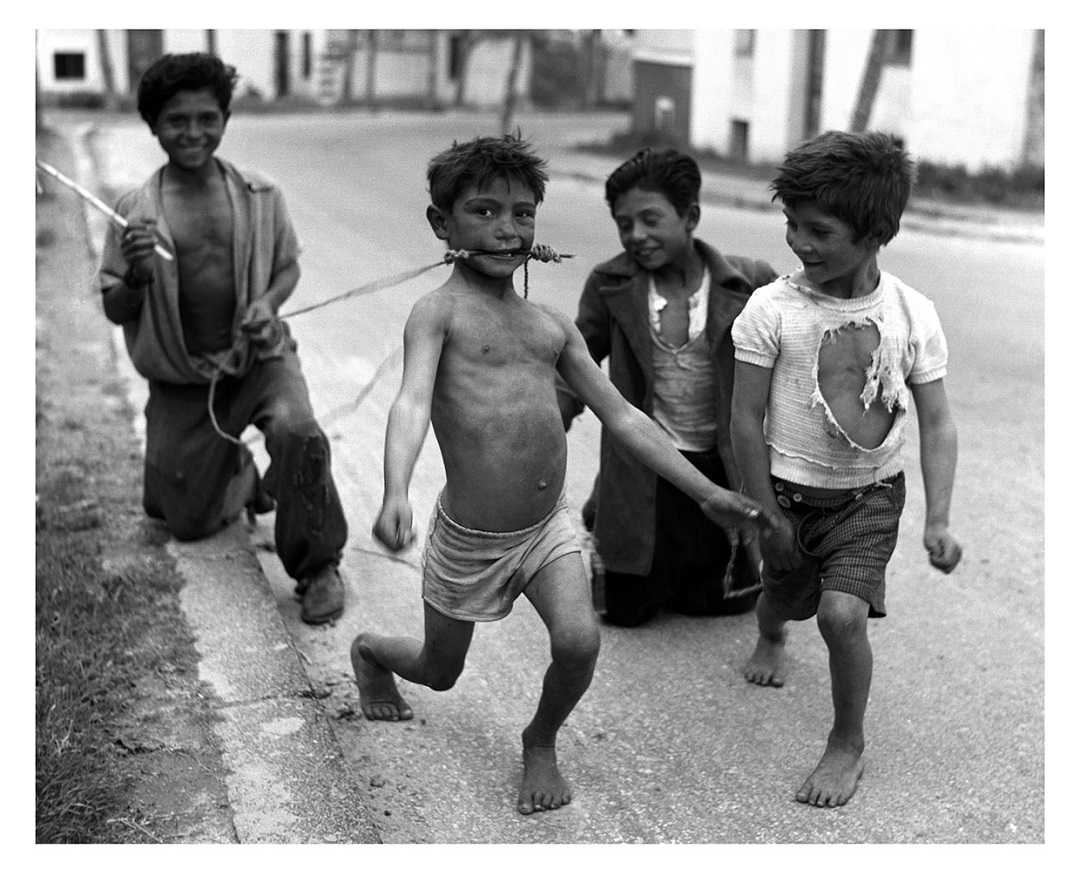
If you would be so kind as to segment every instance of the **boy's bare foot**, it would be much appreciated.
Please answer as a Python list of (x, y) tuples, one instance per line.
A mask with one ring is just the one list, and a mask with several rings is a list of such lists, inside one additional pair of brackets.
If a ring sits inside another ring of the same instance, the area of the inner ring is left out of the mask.
[(411, 719), (414, 715), (412, 709), (399, 693), (392, 673), (378, 665), (371, 657), (364, 640), (366, 635), (360, 633), (352, 643), (350, 653), (358, 687), (362, 712), (368, 720), (398, 721)]
[(749, 681), (757, 685), (783, 687), (785, 679), (785, 638), (775, 639), (770, 639), (760, 635), (755, 649), (744, 668), (744, 677)]
[(571, 792), (569, 786), (557, 768), (555, 747), (531, 744), (524, 732), (522, 736), (523, 746), (524, 774), (518, 798), (518, 809), (521, 814), (528, 815), (537, 812), (556, 809), (571, 802)]
[(796, 794), (797, 801), (820, 807), (834, 807), (846, 804), (852, 797), (863, 772), (862, 745), (839, 742), (830, 737), (825, 751), (818, 765)]

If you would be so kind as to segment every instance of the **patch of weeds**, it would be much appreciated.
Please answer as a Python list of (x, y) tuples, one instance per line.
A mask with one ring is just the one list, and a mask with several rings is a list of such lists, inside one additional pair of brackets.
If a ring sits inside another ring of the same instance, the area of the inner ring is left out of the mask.
[(1027, 209), (1042, 209), (1044, 202), (1045, 171), (1043, 167), (1032, 166), (1009, 170), (992, 168), (972, 173), (962, 166), (951, 166), (919, 161), (916, 192), (920, 195), (964, 203), (987, 203), (999, 206)]
[(117, 840), (115, 816), (125, 803), (132, 783), (130, 767), (122, 761), (125, 753), (116, 738), (116, 727), (128, 719), (138, 678), (149, 673), (174, 672), (191, 664), (188, 636), (176, 633), (179, 625), (175, 604), (180, 580), (167, 562), (148, 564), (134, 574), (110, 575), (101, 568), (99, 528), (68, 525), (72, 512), (97, 503), (78, 495), (76, 476), (60, 474), (59, 483), (44, 483), (38, 507), (36, 584), (36, 836), (38, 843), (79, 843)]

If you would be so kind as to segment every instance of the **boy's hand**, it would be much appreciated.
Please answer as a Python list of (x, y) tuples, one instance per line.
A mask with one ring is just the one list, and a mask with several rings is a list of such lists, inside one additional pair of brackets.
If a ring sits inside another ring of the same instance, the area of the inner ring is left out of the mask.
[(383, 505), (373, 527), (372, 533), (375, 538), (388, 549), (394, 552), (398, 552), (411, 546), (416, 541), (416, 534), (413, 528), (413, 520), (411, 507), (408, 501), (392, 501), (386, 500)]
[(131, 276), (140, 282), (148, 280), (152, 272), (151, 262), (156, 241), (156, 221), (152, 219), (132, 221), (121, 235), (120, 246), (121, 254), (128, 263)]
[(756, 540), (761, 532), (771, 530), (775, 523), (773, 516), (754, 500), (737, 492), (718, 487), (700, 504), (703, 512), (712, 522), (725, 529), (732, 543), (742, 542), (748, 544)]
[(772, 565), (783, 570), (791, 570), (802, 564), (794, 528), (785, 517), (779, 514), (776, 524), (768, 531), (764, 533), (761, 541), (762, 557)]
[(241, 324), (242, 330), (247, 334), (254, 345), (260, 347), (270, 346), (275, 340), (277, 335), (277, 321), (276, 316), (268, 302), (262, 299), (257, 299), (248, 306)]
[(962, 558), (962, 549), (958, 541), (944, 528), (928, 528), (924, 534), (924, 545), (928, 552), (930, 563), (936, 568), (947, 574), (955, 568)]

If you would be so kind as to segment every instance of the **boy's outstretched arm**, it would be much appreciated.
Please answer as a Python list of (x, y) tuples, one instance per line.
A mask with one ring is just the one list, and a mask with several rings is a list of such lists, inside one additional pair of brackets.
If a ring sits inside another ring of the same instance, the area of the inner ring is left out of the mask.
[(943, 381), (939, 379), (928, 383), (910, 385), (918, 416), (921, 470), (923, 475), (926, 504), (924, 540), (931, 564), (945, 573), (951, 572), (961, 560), (962, 548), (949, 531), (950, 506), (958, 452), (957, 432), (949, 407)]
[(685, 459), (673, 446), (668, 438), (647, 415), (626, 401), (592, 358), (580, 333), (571, 321), (561, 314), (552, 313), (565, 327), (567, 342), (557, 362), (558, 371), (570, 387), (597, 416), (605, 427), (647, 465), (697, 502), (703, 511), (713, 522), (729, 531), (737, 528), (744, 541), (752, 541), (761, 529), (769, 527), (773, 522), (758, 502), (713, 483)]
[(389, 412), (384, 452), (384, 493), (382, 506), (373, 528), (373, 536), (390, 550), (399, 551), (411, 545), (416, 538), (412, 523), (412, 512), (408, 497), (408, 486), (430, 423), (432, 398), (435, 378), (445, 336), (448, 312), (442, 302), (429, 295), (415, 305), (407, 321), (404, 334), (404, 366), (401, 386)]
[(801, 562), (796, 542), (794, 530), (782, 514), (776, 502), (770, 474), (770, 460), (763, 429), (765, 414), (770, 393), (773, 369), (736, 360), (732, 401), (731, 434), (733, 450), (744, 491), (758, 501), (777, 518), (777, 524), (761, 540), (762, 555), (772, 564), (786, 570), (796, 567)]

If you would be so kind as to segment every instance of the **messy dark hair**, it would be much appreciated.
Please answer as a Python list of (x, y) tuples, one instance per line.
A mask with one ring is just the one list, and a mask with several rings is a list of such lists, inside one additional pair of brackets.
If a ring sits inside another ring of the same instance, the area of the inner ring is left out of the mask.
[(197, 52), (182, 54), (166, 54), (153, 63), (141, 77), (137, 94), (137, 108), (140, 115), (149, 126), (154, 127), (166, 103), (179, 91), (211, 89), (223, 114), (228, 114), (233, 91), (238, 78), (235, 68), (224, 63), (219, 57), (206, 53)]
[(898, 234), (900, 221), (915, 181), (916, 172), (914, 163), (899, 141), (883, 132), (854, 133), (829, 131), (788, 152), (770, 187), (785, 206), (793, 207), (803, 201), (814, 201), (821, 209), (850, 226), (854, 244), (869, 238), (882, 247)]
[(495, 179), (518, 179), (532, 191), (538, 204), (542, 201), (548, 176), (545, 171), (546, 161), (534, 154), (531, 146), (517, 133), (500, 136), (479, 137), (467, 143), (454, 142), (451, 147), (432, 158), (428, 165), (427, 176), (431, 201), (439, 209), (449, 211), (460, 194), (472, 184), (482, 188)]
[(616, 200), (633, 188), (658, 192), (672, 203), (680, 217), (684, 217), (690, 206), (698, 202), (701, 185), (701, 174), (695, 159), (672, 148), (657, 153), (647, 148), (641, 150), (611, 173), (605, 184), (605, 197), (610, 209), (614, 210)]

